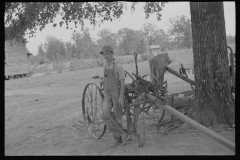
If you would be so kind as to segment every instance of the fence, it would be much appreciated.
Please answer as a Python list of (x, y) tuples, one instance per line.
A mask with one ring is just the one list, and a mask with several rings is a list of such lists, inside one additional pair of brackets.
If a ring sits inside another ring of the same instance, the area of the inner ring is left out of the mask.
[[(168, 84), (167, 90), (168, 88), (168, 93), (169, 95), (173, 94), (187, 91), (192, 90), (190, 84), (187, 82), (183, 80), (168, 72), (167, 71), (164, 75), (164, 80), (167, 81), (167, 86)], [(192, 80), (194, 80), (194, 75), (191, 69), (189, 74), (188, 72), (188, 78)]]

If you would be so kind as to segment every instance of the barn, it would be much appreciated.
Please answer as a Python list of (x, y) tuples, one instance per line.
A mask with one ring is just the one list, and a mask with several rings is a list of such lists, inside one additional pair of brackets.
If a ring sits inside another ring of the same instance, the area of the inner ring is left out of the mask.
[(11, 43), (9, 41), (5, 41), (5, 78), (8, 79), (14, 77), (20, 76), (21, 77), (27, 76), (29, 73), (30, 66), (26, 49), (25, 44), (15, 42)]

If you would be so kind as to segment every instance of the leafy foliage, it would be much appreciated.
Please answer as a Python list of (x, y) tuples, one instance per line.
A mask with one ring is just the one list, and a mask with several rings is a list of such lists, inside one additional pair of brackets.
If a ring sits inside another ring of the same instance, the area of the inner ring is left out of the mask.
[(165, 5), (165, 2), (161, 2), (161, 4), (158, 3), (160, 2), (146, 2), (144, 7), (146, 15), (147, 20), (148, 19), (150, 15), (151, 14), (156, 13), (157, 15), (157, 19), (160, 20), (161, 20), (161, 16), (160, 12)]
[[(90, 21), (90, 24), (95, 25), (102, 23), (105, 21), (112, 21), (119, 18), (123, 13), (124, 6), (126, 6), (126, 2), (115, 1), (117, 2), (62, 2), (58, 3), (46, 2), (31, 2), (27, 3), (23, 2), (5, 2), (5, 40), (10, 40), (14, 39), (19, 40), (23, 40), (26, 33), (30, 37), (34, 36), (34, 35), (39, 28), (40, 32), (45, 26), (46, 24), (53, 23), (57, 15), (60, 14), (62, 19), (59, 24), (55, 23), (53, 25), (55, 28), (57, 25), (61, 26), (65, 23), (68, 30), (70, 22), (75, 24), (75, 30), (79, 23), (83, 30), (85, 19)], [(157, 13), (158, 20), (160, 20), (161, 16), (160, 12), (164, 6), (165, 2), (146, 2), (144, 7), (147, 19), (150, 15), (150, 14)], [(134, 7), (137, 3), (132, 3), (132, 10)]]
[[(113, 33), (110, 29), (103, 29), (98, 32), (99, 39), (95, 40), (90, 34), (88, 28), (84, 28), (83, 30), (77, 31), (72, 34), (71, 41), (65, 42), (56, 38), (57, 37), (49, 36), (47, 38), (46, 43), (39, 45), (38, 56), (34, 56), (33, 60), (34, 64), (38, 63), (46, 63), (53, 60), (53, 55), (55, 59), (59, 58), (69, 61), (73, 59), (82, 59), (95, 58), (98, 66), (102, 66), (103, 62), (103, 58), (99, 53), (103, 45), (109, 44), (113, 46), (116, 55), (125, 55), (132, 54), (135, 52), (143, 55), (144, 54), (149, 51), (149, 41), (151, 41), (151, 44), (160, 46), (162, 51), (174, 49), (173, 48), (175, 45), (175, 41), (172, 41), (170, 34), (161, 29), (157, 29), (156, 24), (145, 23), (140, 30), (133, 30), (128, 28), (124, 28), (120, 29), (117, 33)], [(186, 40), (188, 39), (181, 39), (181, 44), (187, 43)], [(188, 27), (189, 30), (185, 30), (191, 33), (191, 31)], [(179, 47), (180, 48), (184, 47), (184, 44)], [(146, 57), (142, 59), (148, 59)], [(59, 56), (56, 55), (59, 54)]]
[(75, 47), (73, 43), (69, 42), (67, 42), (65, 43), (66, 53), (66, 60), (72, 60), (70, 59), (74, 58), (74, 47)]
[(178, 46), (177, 48), (181, 47), (180, 46), (189, 48), (193, 45), (190, 44), (192, 44), (191, 21), (190, 19), (183, 15), (182, 16), (178, 16), (170, 19), (169, 22), (170, 20), (171, 27), (169, 31), (171, 35), (173, 35), (175, 38)]
[(54, 60), (53, 58), (57, 59), (58, 58), (65, 58), (66, 56), (66, 51), (65, 47), (64, 42), (58, 39), (53, 36), (48, 36), (46, 39), (47, 42), (45, 43), (46, 51), (47, 53), (46, 58), (52, 61)]
[(80, 63), (79, 59), (74, 58), (74, 60), (73, 58), (71, 62), (70, 63), (69, 70), (72, 71), (80, 70), (81, 69), (81, 65), (79, 65)]
[(154, 43), (154, 34), (157, 28), (157, 26), (155, 24), (151, 23), (144, 23), (142, 31), (146, 37), (148, 41), (149, 46), (150, 45), (153, 45)]
[(124, 28), (122, 29), (120, 29), (117, 34), (118, 34), (119, 38), (119, 46), (120, 50), (122, 50), (125, 54), (129, 55), (133, 48), (132, 45), (133, 45), (132, 42), (134, 41), (135, 37), (135, 33), (132, 29)]
[(46, 54), (43, 50), (43, 45), (42, 44), (38, 46), (38, 60), (39, 64), (41, 64), (45, 63), (46, 55)]
[(225, 38), (227, 38), (227, 43), (230, 44), (235, 43), (235, 36), (229, 35)]
[(64, 61), (59, 58), (59, 54), (57, 54), (58, 58), (57, 61), (54, 57), (53, 55), (53, 67), (58, 73), (62, 73), (65, 67), (66, 68), (65, 64), (64, 66)]
[(157, 30), (154, 32), (155, 37), (154, 38), (154, 44), (158, 44), (161, 48), (162, 51), (169, 50), (171, 50), (173, 45), (171, 42), (170, 35), (163, 30), (161, 29)]
[(115, 47), (117, 47), (117, 43), (116, 36), (114, 33), (112, 33), (111, 29), (105, 29), (107, 28), (103, 29), (98, 32), (98, 36), (101, 38), (97, 40), (97, 44), (98, 44), (100, 48), (99, 49), (103, 46), (106, 45), (111, 45), (114, 49), (114, 50), (118, 49)]

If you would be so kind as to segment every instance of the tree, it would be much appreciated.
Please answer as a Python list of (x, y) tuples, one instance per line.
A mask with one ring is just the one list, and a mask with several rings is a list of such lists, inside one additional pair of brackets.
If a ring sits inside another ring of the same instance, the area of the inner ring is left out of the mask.
[(145, 35), (148, 41), (148, 45), (153, 45), (155, 42), (155, 36), (154, 34), (157, 29), (157, 28), (156, 24), (152, 23), (145, 23), (144, 22), (143, 27), (141, 30)]
[(154, 43), (160, 45), (162, 51), (165, 51), (166, 49), (170, 49), (171, 47), (169, 34), (164, 31), (165, 30), (160, 29), (158, 31), (157, 29), (154, 33), (155, 37), (154, 39)]
[(72, 34), (72, 38), (71, 38), (74, 42), (74, 43), (71, 47), (73, 57), (76, 58), (91, 58), (95, 57), (97, 60), (99, 66), (100, 63), (98, 59), (99, 59), (99, 57), (97, 53), (99, 49), (99, 48), (95, 42), (93, 42), (93, 40), (90, 35), (90, 32), (88, 28), (84, 28), (83, 31), (76, 32)]
[[(196, 104), (193, 113), (197, 121), (207, 126), (216, 123), (234, 123), (235, 113), (234, 111), (235, 107), (230, 89), (230, 81), (229, 77), (226, 41), (226, 35), (224, 18), (223, 3), (215, 2), (208, 3), (206, 2), (190, 2), (190, 6), (192, 27), (194, 61), (196, 85)], [(107, 20), (119, 19), (123, 12), (123, 9), (125, 2), (117, 2), (75, 2), (53, 3), (21, 3), (23, 2), (13, 3), (9, 2), (5, 3), (5, 40), (10, 40), (14, 38), (21, 38), (28, 34), (30, 36), (34, 35), (39, 26), (40, 30), (44, 28), (46, 24), (51, 23), (59, 12), (62, 16), (62, 20), (58, 25), (66, 24), (67, 28), (69, 23), (73, 22), (84, 26), (84, 19), (90, 20), (91, 24), (95, 25)], [(160, 13), (166, 2), (145, 2), (144, 8), (146, 15), (146, 19), (151, 14), (157, 13), (157, 19), (161, 20), (161, 15)], [(132, 6), (132, 11), (137, 3), (135, 1)], [(52, 24), (55, 26), (58, 24)]]
[(183, 15), (181, 16), (177, 16), (174, 18), (170, 18), (169, 23), (170, 21), (171, 27), (169, 31), (171, 35), (175, 36), (175, 37), (177, 44), (177, 48), (185, 47), (190, 48), (192, 45), (191, 21), (190, 19)]
[(227, 44), (230, 44), (235, 43), (235, 36), (229, 35), (227, 37)]
[(74, 44), (73, 53), (74, 51), (74, 56), (75, 58), (79, 58), (82, 56), (80, 55), (84, 53), (83, 52), (81, 48), (82, 39), (84, 36), (84, 34), (80, 32), (76, 31), (78, 32), (75, 32), (73, 33), (71, 38)]
[(191, 48), (192, 46), (192, 31), (191, 24), (191, 20), (185, 16), (183, 16), (182, 15), (181, 20), (183, 24), (183, 36), (182, 47), (184, 47)]
[(107, 44), (112, 46), (114, 49), (115, 51), (116, 49), (116, 41), (114, 33), (112, 33), (111, 29), (107, 29), (105, 28), (101, 30), (100, 30), (97, 35), (101, 38), (97, 40), (97, 43), (100, 48)]
[(134, 51), (136, 51), (136, 53), (141, 53), (141, 54), (145, 53), (148, 43), (149, 42), (145, 39), (144, 34), (142, 31), (134, 31), (134, 38), (133, 43), (132, 41)]
[(73, 57), (73, 44), (71, 42), (67, 42), (65, 43), (66, 51), (66, 59), (71, 60)]
[(66, 49), (63, 41), (60, 40), (53, 36), (47, 36), (46, 40), (47, 42), (45, 43), (46, 49), (46, 55), (47, 59), (51, 60), (52, 61), (54, 60), (53, 57), (58, 60), (63, 59), (66, 57)]
[(117, 34), (119, 38), (118, 43), (119, 41), (119, 50), (124, 52), (124, 53), (128, 55), (132, 51), (135, 49), (134, 46), (134, 40), (136, 39), (136, 35), (134, 31), (134, 30), (127, 28), (123, 28), (119, 30)]
[(88, 28), (84, 28), (83, 33), (83, 35), (81, 39), (80, 38), (81, 43), (80, 44), (80, 48), (83, 54), (82, 53), (83, 57), (87, 58), (92, 57), (92, 52), (90, 50), (92, 47), (92, 43), (93, 43), (91, 38), (90, 35), (89, 30)]
[(182, 30), (183, 29), (182, 25), (180, 21), (180, 17), (178, 16), (175, 17), (177, 18), (170, 18), (169, 22), (170, 22), (172, 26), (169, 31), (171, 34), (172, 35), (174, 35), (176, 37), (177, 41), (177, 48), (179, 48), (180, 44), (180, 37), (183, 35)]
[(93, 41), (90, 35), (89, 29), (87, 28), (85, 28), (84, 33), (84, 37), (82, 39), (84, 43), (83, 42), (84, 50), (87, 54), (88, 56), (86, 57), (91, 57), (91, 58), (95, 57), (97, 60), (99, 66), (101, 66), (101, 65), (98, 59), (99, 56), (96, 56), (100, 54), (97, 54), (98, 47)]
[(190, 7), (192, 27), (193, 47), (194, 67), (195, 73), (196, 93), (196, 102), (193, 109), (193, 115), (196, 120), (206, 126), (213, 125), (217, 123), (226, 124), (231, 124), (235, 123), (235, 104), (231, 93), (230, 84), (230, 78), (228, 65), (227, 50), (227, 46), (225, 24), (224, 15), (223, 2), (190, 2)]
[[(69, 28), (69, 23), (74, 23), (76, 29), (78, 24), (80, 24), (83, 30), (84, 24), (84, 20), (89, 20), (92, 25), (96, 25), (101, 23), (104, 21), (119, 19), (123, 13), (124, 6), (126, 6), (126, 2), (121, 2), (115, 1), (117, 2), (63, 2), (59, 3), (41, 2), (32, 2), (28, 3), (20, 2), (5, 2), (5, 15), (4, 19), (5, 27), (5, 40), (19, 39), (23, 39), (26, 34), (30, 37), (34, 36), (37, 30), (42, 30), (46, 24), (53, 23), (56, 15), (61, 14), (62, 20), (58, 24), (56, 23), (53, 24), (54, 27), (58, 25), (61, 26), (66, 23), (66, 28)], [(152, 14), (156, 13), (159, 21), (161, 17), (160, 12), (164, 6), (166, 2), (146, 2), (144, 6), (146, 17), (147, 18)], [(132, 10), (134, 10), (136, 2), (132, 6)]]
[(35, 63), (41, 64), (45, 63), (46, 58), (46, 54), (43, 50), (43, 46), (41, 43), (38, 47), (38, 53), (35, 57), (35, 58), (37, 62)]

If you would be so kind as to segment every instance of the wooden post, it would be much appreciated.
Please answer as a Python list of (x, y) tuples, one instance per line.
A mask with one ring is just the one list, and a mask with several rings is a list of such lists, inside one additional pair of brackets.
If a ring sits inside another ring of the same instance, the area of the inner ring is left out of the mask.
[(138, 72), (137, 59), (137, 55), (135, 51), (134, 53), (134, 57), (136, 70), (136, 74), (138, 77)]
[(178, 118), (191, 126), (196, 129), (202, 132), (211, 138), (228, 148), (232, 150), (233, 151), (235, 151), (235, 143), (218, 134), (204, 126), (195, 121), (176, 110), (170, 106), (168, 105), (161, 105), (162, 103), (161, 99), (155, 98), (155, 105), (162, 108), (172, 114)]

